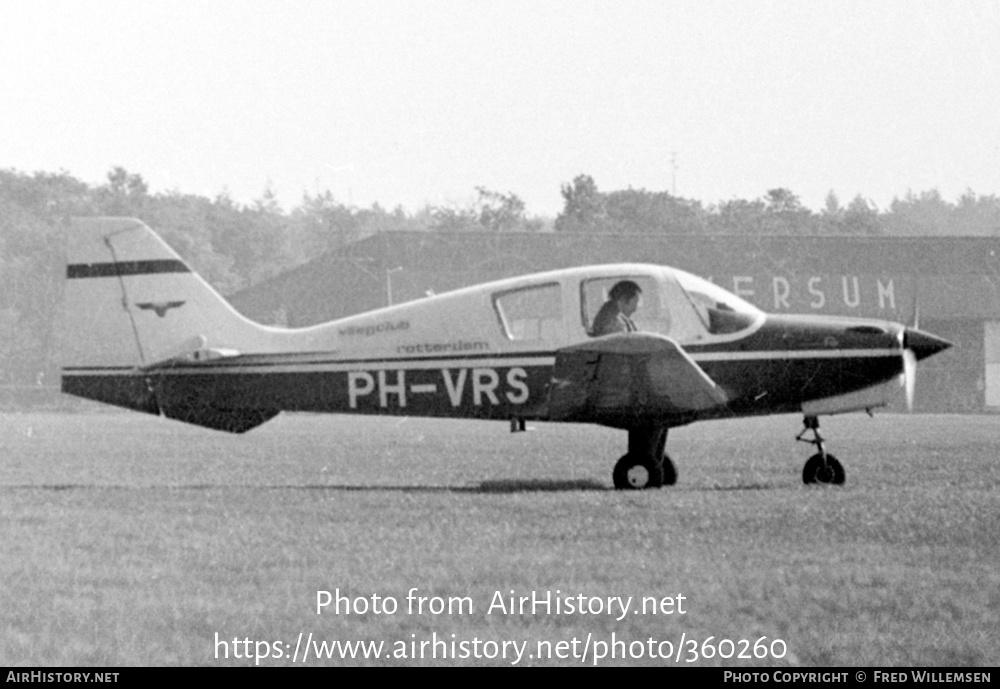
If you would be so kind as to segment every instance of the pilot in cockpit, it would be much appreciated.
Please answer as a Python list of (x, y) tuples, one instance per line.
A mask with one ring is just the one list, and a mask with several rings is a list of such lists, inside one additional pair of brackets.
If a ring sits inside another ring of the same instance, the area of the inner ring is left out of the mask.
[(630, 317), (638, 308), (641, 297), (641, 288), (632, 280), (623, 280), (616, 283), (608, 292), (608, 300), (600, 309), (594, 319), (592, 327), (589, 334), (592, 338), (619, 332), (635, 332), (637, 329)]

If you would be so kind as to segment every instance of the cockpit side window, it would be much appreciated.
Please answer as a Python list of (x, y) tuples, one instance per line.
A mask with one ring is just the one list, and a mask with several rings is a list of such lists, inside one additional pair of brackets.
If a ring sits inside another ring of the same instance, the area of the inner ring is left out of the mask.
[[(671, 326), (670, 312), (664, 299), (656, 279), (647, 275), (622, 275), (618, 276), (587, 279), (581, 282), (581, 318), (584, 329), (592, 338), (605, 333), (595, 330), (595, 321), (603, 308), (614, 308), (606, 305), (611, 301), (611, 292), (616, 285), (625, 281), (632, 282), (640, 288), (640, 297), (635, 312), (628, 316), (638, 331), (653, 332), (668, 334)], [(606, 320), (602, 315), (601, 320)]]
[(552, 282), (493, 294), (493, 304), (501, 327), (506, 337), (513, 341), (557, 340), (561, 335), (563, 320), (562, 295), (561, 284)]

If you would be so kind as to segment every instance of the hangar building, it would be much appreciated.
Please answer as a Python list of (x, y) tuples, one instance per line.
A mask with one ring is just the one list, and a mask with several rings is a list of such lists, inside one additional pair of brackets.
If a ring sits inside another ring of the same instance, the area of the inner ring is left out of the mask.
[(951, 340), (956, 346), (922, 364), (917, 378), (916, 410), (940, 412), (1000, 411), (1000, 238), (676, 235), (628, 235), (541, 233), (456, 233), (382, 232), (231, 296), (234, 307), (259, 322), (300, 327), (491, 280), (545, 270), (599, 263), (636, 262), (668, 265), (706, 277), (769, 312), (868, 317), (910, 323), (918, 311), (920, 328)]

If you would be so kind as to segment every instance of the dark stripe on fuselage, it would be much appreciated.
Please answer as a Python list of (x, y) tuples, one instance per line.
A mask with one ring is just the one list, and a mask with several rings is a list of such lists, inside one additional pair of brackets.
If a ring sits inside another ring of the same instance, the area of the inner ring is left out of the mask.
[[(240, 368), (245, 367), (262, 368), (292, 366), (349, 365), (354, 366), (435, 362), (439, 362), (443, 365), (457, 365), (464, 361), (509, 360), (519, 360), (556, 357), (556, 351), (531, 351), (527, 352), (496, 352), (474, 353), (455, 352), (446, 357), (438, 356), (421, 356), (342, 359), (331, 356), (321, 358), (323, 353), (247, 354), (195, 362), (182, 360), (170, 361), (154, 366), (148, 370), (160, 371), (183, 369), (195, 371), (213, 368)], [(67, 366), (67, 371), (105, 370), (101, 368), (87, 367), (72, 368)]]
[(182, 261), (175, 259), (130, 261), (67, 265), (67, 279), (113, 277), (170, 273), (189, 273), (190, 269)]
[[(311, 368), (323, 366), (353, 366), (362, 369), (367, 366), (382, 367), (386, 365), (431, 363), (461, 367), (462, 362), (471, 361), (507, 360), (518, 361), (556, 358), (558, 351), (532, 351), (528, 352), (497, 352), (478, 354), (458, 354), (451, 356), (353, 358), (347, 359), (333, 357), (313, 358), (321, 355), (311, 353), (251, 354), (230, 356), (197, 362), (182, 359), (167, 361), (141, 369), (130, 366), (64, 366), (63, 371), (69, 373), (104, 372), (140, 372), (144, 374), (173, 372), (180, 373), (209, 373), (216, 369), (246, 369), (245, 373), (264, 373), (268, 368), (287, 367), (302, 367), (304, 372)], [(686, 350), (703, 370), (713, 362), (740, 364), (759, 362), (821, 361), (857, 358), (862, 359), (874, 358), (878, 359), (898, 357), (901, 353), (887, 348), (879, 350), (858, 347), (838, 350), (793, 349), (763, 351), (723, 350), (706, 351), (693, 348)]]

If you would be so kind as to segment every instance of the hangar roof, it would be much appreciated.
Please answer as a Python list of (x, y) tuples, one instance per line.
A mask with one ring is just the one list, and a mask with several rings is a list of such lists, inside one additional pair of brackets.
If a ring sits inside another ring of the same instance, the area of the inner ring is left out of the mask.
[(301, 326), (384, 306), (390, 298), (394, 303), (494, 279), (577, 265), (635, 262), (669, 265), (709, 278), (769, 311), (810, 311), (906, 320), (919, 296), (921, 314), (942, 318), (1000, 318), (1000, 237), (899, 237), (586, 234), (582, 233), (381, 232), (233, 295), (232, 304), (254, 319)]
[(704, 274), (745, 266), (747, 261), (764, 264), (779, 263), (813, 268), (820, 261), (831, 270), (873, 273), (966, 274), (995, 274), (1000, 266), (1000, 237), (897, 237), (698, 235), (643, 235), (582, 233), (387, 232), (373, 235), (348, 247), (346, 255), (373, 256), (418, 268), (456, 267), (474, 265), (485, 260), (502, 258), (537, 270), (593, 263), (645, 261), (683, 267), (697, 265)]

